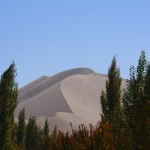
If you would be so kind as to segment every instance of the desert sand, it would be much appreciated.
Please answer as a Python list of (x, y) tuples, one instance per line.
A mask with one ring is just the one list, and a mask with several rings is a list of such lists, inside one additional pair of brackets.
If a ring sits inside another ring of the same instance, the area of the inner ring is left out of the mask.
[[(94, 126), (101, 119), (100, 114), (102, 113), (101, 109), (100, 100), (101, 91), (105, 89), (105, 82), (107, 78), (107, 75), (95, 73), (93, 70), (86, 68), (77, 68), (62, 72), (50, 77), (44, 76), (41, 77), (20, 89), (18, 99), (18, 105), (15, 111), (15, 119), (17, 120), (20, 111), (25, 107), (26, 115), (26, 120), (27, 122), (30, 116), (34, 116), (37, 118), (37, 122), (39, 126), (44, 127), (45, 119), (47, 118), (49, 122), (49, 126), (51, 131), (53, 130), (56, 125), (59, 130), (64, 132), (71, 131), (70, 121), (72, 124), (74, 129), (77, 129), (80, 124), (85, 124), (87, 127), (91, 122)], [(125, 84), (126, 84), (125, 80), (122, 80), (122, 89), (125, 88)]]

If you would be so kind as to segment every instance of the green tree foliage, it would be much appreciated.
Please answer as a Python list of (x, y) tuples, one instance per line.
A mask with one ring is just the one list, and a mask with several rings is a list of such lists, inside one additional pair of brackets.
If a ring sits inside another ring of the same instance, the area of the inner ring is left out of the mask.
[(108, 118), (108, 110), (107, 99), (106, 94), (103, 90), (100, 98), (101, 102), (102, 110), (103, 117)]
[(121, 84), (120, 71), (118, 67), (117, 69), (116, 62), (116, 58), (114, 57), (112, 61), (111, 67), (109, 68), (108, 75), (109, 80), (106, 81), (106, 90), (108, 101), (108, 108), (109, 112), (113, 112), (115, 109), (116, 108), (120, 107), (121, 95)]
[(22, 111), (20, 111), (18, 121), (18, 127), (17, 136), (17, 140), (18, 144), (24, 147), (25, 141), (26, 131), (25, 116), (25, 110), (24, 107)]
[(138, 64), (138, 66), (135, 70), (134, 66), (131, 66), (130, 71), (130, 80), (128, 80), (127, 84), (127, 88), (124, 93), (123, 99), (124, 111), (126, 115), (128, 126), (130, 130), (130, 134), (131, 136), (134, 149), (150, 149), (150, 145), (146, 143), (150, 143), (150, 132), (149, 128), (150, 116), (150, 105), (149, 101), (150, 99), (149, 94), (150, 88), (149, 90), (150, 84), (150, 68), (148, 64), (147, 63), (145, 55), (145, 51), (142, 51), (142, 53), (139, 59)]
[(48, 120), (47, 118), (45, 121), (44, 130), (44, 131), (43, 135), (44, 133), (43, 138), (43, 143), (44, 141), (43, 146), (43, 150), (49, 150), (50, 149), (49, 145), (50, 135), (49, 136), (50, 133)]
[(29, 150), (36, 149), (36, 150), (40, 149), (40, 147), (42, 140), (42, 131), (38, 126), (36, 122), (36, 118), (34, 117), (30, 117), (29, 120), (27, 127), (26, 136), (26, 140), (25, 145), (27, 150)]
[(150, 101), (150, 64), (148, 64), (147, 66), (146, 73), (145, 84), (144, 91), (145, 89), (144, 93), (145, 91), (145, 97), (146, 95), (145, 99), (147, 99), (147, 103), (148, 102)]
[[(125, 142), (125, 137), (126, 139), (127, 137), (127, 133), (129, 132), (125, 133), (127, 130), (127, 128), (125, 118), (121, 104), (121, 82), (122, 80), (120, 76), (120, 72), (119, 68), (117, 68), (116, 60), (115, 56), (112, 61), (112, 63), (108, 71), (108, 79), (106, 82), (106, 92), (102, 91), (101, 97), (100, 98), (102, 107), (102, 111), (103, 115), (102, 114), (102, 119), (101, 123), (105, 125), (107, 125), (111, 124), (111, 129), (109, 130), (112, 135), (114, 141), (119, 141), (115, 143), (115, 148), (116, 150), (125, 149), (129, 148), (129, 143), (131, 142), (130, 138), (129, 140)], [(104, 133), (106, 132), (108, 131), (104, 131)], [(104, 127), (103, 131), (105, 129)], [(125, 136), (126, 134), (126, 137)], [(118, 139), (120, 140), (117, 140)]]
[[(30, 117), (27, 126), (27, 130), (25, 135), (25, 110), (21, 111), (19, 115), (19, 119), (18, 124), (14, 122), (14, 111), (16, 107), (17, 103), (17, 85), (15, 81), (15, 65), (13, 62), (10, 66), (2, 75), (0, 81), (0, 150), (58, 150), (139, 150), (137, 149), (149, 150), (150, 148), (150, 81), (150, 65), (147, 61), (143, 50), (138, 62), (138, 67), (131, 66), (130, 71), (130, 78), (127, 82), (127, 87), (124, 91), (123, 98), (123, 108), (121, 105), (121, 83), (120, 72), (116, 65), (116, 58), (114, 57), (111, 65), (108, 72), (108, 79), (106, 82), (106, 92), (102, 91), (101, 98), (100, 96), (101, 101), (103, 114), (100, 120), (96, 126), (90, 125), (87, 128), (84, 124), (80, 125), (78, 130), (74, 130), (72, 127), (72, 133), (64, 133), (60, 131), (55, 127), (51, 135), (49, 133), (49, 127), (48, 120), (46, 119), (44, 128), (42, 129), (38, 127), (35, 117)], [(25, 138), (25, 146), (23, 146), (24, 142)]]
[(118, 67), (117, 69), (116, 62), (116, 58), (114, 57), (112, 61), (112, 63), (108, 71), (108, 80), (106, 82), (106, 94), (103, 90), (102, 92), (101, 99), (100, 97), (101, 101), (103, 114), (108, 120), (109, 117), (109, 121), (111, 119), (112, 115), (115, 110), (115, 108), (120, 108), (121, 94), (121, 83), (122, 79), (120, 77), (120, 71)]
[(14, 61), (6, 71), (5, 71), (1, 77), (0, 84), (0, 149), (3, 150), (11, 150), (14, 140), (13, 134), (14, 126), (14, 112), (17, 105), (17, 98), (18, 94), (17, 89), (18, 89), (17, 84), (15, 81), (16, 73), (15, 64)]
[(49, 137), (50, 129), (49, 131), (49, 126), (48, 119), (45, 120), (44, 131), (44, 139), (48, 139)]

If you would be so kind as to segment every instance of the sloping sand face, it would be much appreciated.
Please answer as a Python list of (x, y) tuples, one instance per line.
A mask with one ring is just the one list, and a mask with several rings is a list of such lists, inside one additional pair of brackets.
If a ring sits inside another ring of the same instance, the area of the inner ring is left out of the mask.
[(41, 92), (36, 94), (36, 95), (30, 98), (25, 101), (19, 103), (17, 108), (16, 111), (16, 117), (22, 109), (25, 108), (26, 112), (26, 117), (29, 118), (30, 116), (34, 116), (38, 117), (43, 116), (48, 117), (53, 115), (58, 112), (66, 112), (70, 113), (72, 112), (70, 108), (65, 99), (60, 90), (60, 82), (54, 85), (49, 87)]
[[(91, 69), (85, 68), (77, 68), (79, 69), (74, 69), (59, 73), (51, 77), (44, 76), (36, 80), (24, 87), (19, 90), (19, 95), (18, 99), (19, 103), (17, 107), (15, 112), (15, 116), (18, 117), (20, 111), (25, 107), (26, 113), (26, 117), (27, 121), (30, 116), (35, 116), (39, 125), (43, 127), (46, 118), (48, 118), (50, 128), (51, 132), (57, 124), (58, 129), (65, 132), (71, 130), (70, 121), (76, 130), (80, 124), (85, 124), (87, 127), (91, 123), (95, 125), (100, 119), (101, 110), (100, 99), (101, 91), (105, 89), (105, 82), (108, 76), (104, 75), (95, 73)], [(125, 80), (121, 81), (124, 88), (125, 86)]]
[(73, 113), (87, 121), (88, 125), (90, 123), (92, 123), (96, 124), (100, 119), (101, 108), (100, 103), (100, 99), (101, 90), (105, 88), (105, 83), (106, 77), (95, 74), (91, 74), (89, 75), (75, 75), (68, 78), (63, 81), (61, 85), (61, 90), (68, 104), (73, 112)]

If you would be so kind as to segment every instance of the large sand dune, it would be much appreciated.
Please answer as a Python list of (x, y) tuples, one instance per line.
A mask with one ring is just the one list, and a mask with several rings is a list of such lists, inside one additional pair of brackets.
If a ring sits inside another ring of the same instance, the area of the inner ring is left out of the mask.
[[(15, 112), (16, 119), (21, 111), (24, 107), (26, 111), (26, 117), (27, 121), (30, 116), (36, 116), (38, 124), (41, 126), (44, 126), (45, 119), (48, 118), (49, 123), (51, 131), (57, 124), (57, 128), (65, 132), (70, 130), (71, 132), (70, 121), (75, 129), (81, 124), (84, 124), (88, 126), (91, 123), (95, 125), (100, 119), (101, 110), (100, 99), (99, 99), (102, 90), (105, 90), (105, 82), (108, 76), (101, 74), (96, 74), (93, 70), (86, 68), (78, 68), (62, 72), (51, 77), (43, 76), (29, 84), (19, 90), (19, 94), (18, 99), (19, 102)], [(125, 87), (125, 79), (122, 82), (122, 87)]]

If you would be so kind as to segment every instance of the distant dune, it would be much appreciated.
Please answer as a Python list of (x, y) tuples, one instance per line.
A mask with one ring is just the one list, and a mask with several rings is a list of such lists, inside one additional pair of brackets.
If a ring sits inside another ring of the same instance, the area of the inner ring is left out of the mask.
[[(17, 119), (20, 111), (25, 107), (26, 115), (26, 121), (31, 116), (36, 116), (38, 124), (43, 127), (46, 118), (48, 118), (50, 130), (52, 131), (57, 124), (58, 129), (65, 132), (70, 130), (71, 132), (70, 121), (76, 130), (80, 124), (85, 124), (87, 127), (91, 123), (95, 125), (100, 119), (101, 110), (100, 99), (101, 91), (105, 89), (105, 82), (108, 76), (101, 74), (96, 73), (92, 70), (87, 68), (78, 68), (59, 73), (51, 77), (43, 76), (36, 80), (25, 86), (19, 90), (18, 102), (19, 102), (15, 112), (15, 118)], [(122, 88), (126, 87), (125, 86), (125, 80), (122, 81)]]

